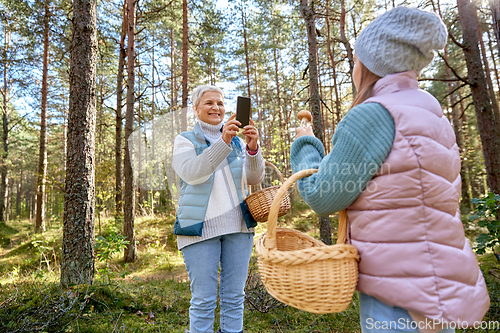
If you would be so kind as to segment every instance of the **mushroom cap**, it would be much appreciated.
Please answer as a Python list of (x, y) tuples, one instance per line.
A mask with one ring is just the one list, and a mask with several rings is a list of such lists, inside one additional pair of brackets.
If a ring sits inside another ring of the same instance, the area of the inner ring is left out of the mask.
[(306, 110), (301, 110), (298, 114), (298, 119), (301, 120), (304, 118), (308, 121), (310, 122), (312, 121), (312, 117), (310, 112)]

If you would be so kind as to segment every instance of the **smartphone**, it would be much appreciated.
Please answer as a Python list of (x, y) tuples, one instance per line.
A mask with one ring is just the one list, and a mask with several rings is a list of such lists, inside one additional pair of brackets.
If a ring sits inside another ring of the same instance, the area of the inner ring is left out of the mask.
[(247, 125), (249, 124), (249, 122), (251, 115), (251, 98), (247, 97), (239, 96), (237, 97), (236, 116), (236, 120), (238, 120), (241, 124), (240, 128), (242, 128)]

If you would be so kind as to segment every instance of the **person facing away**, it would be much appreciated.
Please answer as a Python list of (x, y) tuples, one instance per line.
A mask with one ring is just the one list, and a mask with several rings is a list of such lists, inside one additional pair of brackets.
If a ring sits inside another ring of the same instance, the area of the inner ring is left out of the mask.
[(439, 17), (433, 13), (404, 7), (397, 7), (378, 17), (362, 31), (355, 44), (355, 63), (353, 79), (358, 92), (351, 109), (339, 124), (332, 139), (333, 143), (331, 152), (325, 156), (323, 144), (313, 135), (310, 127), (296, 129), (297, 137), (291, 147), (291, 163), (293, 172), (317, 167), (318, 173), (298, 181), (298, 188), (303, 198), (318, 215), (324, 216), (346, 209), (352, 243), (360, 253), (358, 289), (360, 293), (360, 319), (362, 332), (454, 332), (455, 327), (471, 326), (482, 319), (489, 307), (489, 298), (484, 279), (464, 232), (460, 217), (459, 204), (461, 193), (460, 156), (453, 131), (436, 98), (419, 88), (417, 78), (421, 70), (431, 62), (434, 55), (433, 51), (444, 48), (447, 38), (447, 29)]
[[(242, 130), (245, 141), (236, 136), (240, 129), (234, 113), (224, 125), (225, 108), (223, 94), (218, 87), (206, 85), (196, 87), (192, 94), (193, 109), (198, 118), (193, 130), (181, 133), (174, 139), (173, 168), (180, 178), (180, 194), (174, 231), (177, 236), (178, 248), (182, 253), (191, 286), (191, 299), (189, 311), (190, 333), (213, 333), (214, 315), (218, 293), (220, 300), (220, 332), (227, 333), (242, 332), (243, 326), (244, 290), (253, 243), (254, 229), (256, 225), (243, 201), (243, 183), (258, 184), (263, 179), (265, 163), (258, 145), (258, 132), (252, 120)], [(220, 266), (220, 283), (217, 292)]]

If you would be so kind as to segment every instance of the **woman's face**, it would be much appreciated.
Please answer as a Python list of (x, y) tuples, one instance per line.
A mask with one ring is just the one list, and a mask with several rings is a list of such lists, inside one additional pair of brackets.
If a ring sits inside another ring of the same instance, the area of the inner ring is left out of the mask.
[(212, 125), (216, 125), (222, 122), (224, 118), (225, 112), (225, 107), (223, 97), (219, 92), (213, 91), (207, 91), (203, 93), (200, 99), (198, 106), (194, 107), (195, 112), (199, 119), (204, 122)]
[(355, 53), (354, 58), (354, 62), (355, 62), (353, 70), (353, 81), (356, 88), (357, 89), (359, 89), (361, 82), (361, 64), (359, 59)]

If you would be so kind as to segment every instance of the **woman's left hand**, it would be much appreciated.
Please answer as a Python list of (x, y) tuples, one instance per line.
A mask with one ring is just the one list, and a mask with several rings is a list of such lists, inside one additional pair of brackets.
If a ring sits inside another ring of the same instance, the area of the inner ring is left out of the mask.
[(245, 137), (247, 145), (249, 150), (254, 151), (258, 150), (258, 143), (259, 133), (252, 119), (249, 120), (249, 125), (247, 125), (243, 128), (243, 132), (242, 133)]

